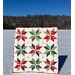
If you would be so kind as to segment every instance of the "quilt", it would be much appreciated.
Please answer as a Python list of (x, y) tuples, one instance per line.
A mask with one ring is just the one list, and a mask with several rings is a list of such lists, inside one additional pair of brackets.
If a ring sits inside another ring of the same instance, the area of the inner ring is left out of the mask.
[(16, 73), (23, 72), (21, 73), (30, 72), (36, 72), (41, 73), (39, 72), (46, 73), (58, 73), (58, 28), (56, 27), (43, 27), (45, 28), (40, 27), (36, 27), (24, 28), (18, 28), (20, 27), (16, 28), (15, 32), (15, 36), (14, 49), (14, 53), (13, 68), (13, 72), (18, 72)]

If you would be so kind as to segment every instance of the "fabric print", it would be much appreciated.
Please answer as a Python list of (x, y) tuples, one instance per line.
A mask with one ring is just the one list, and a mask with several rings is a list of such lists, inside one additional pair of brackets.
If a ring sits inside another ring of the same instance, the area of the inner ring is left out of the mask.
[(24, 43), (21, 47), (18, 43), (17, 46), (15, 46), (17, 50), (15, 53), (17, 53), (17, 55), (18, 57), (21, 53), (23, 56), (28, 53), (25, 51), (25, 50), (27, 46), (26, 47)]
[(22, 33), (18, 28), (16, 34), (17, 34), (16, 39), (19, 41), (21, 38), (24, 42), (25, 40), (26, 39), (28, 38), (24, 35), (27, 33), (25, 30), (22, 30)]
[(14, 62), (16, 62), (16, 66), (14, 67), (18, 70), (17, 71), (20, 69), (22, 69), (24, 72), (25, 68), (28, 68), (24, 65), (28, 62), (23, 59), (21, 62), (17, 57), (17, 61)]
[(40, 65), (41, 61), (39, 61), (39, 57), (36, 61), (32, 58), (32, 60), (28, 62), (32, 63), (31, 64), (30, 69), (31, 67), (33, 71), (35, 68), (38, 70), (42, 67)]
[(54, 61), (54, 59), (51, 61), (47, 59), (46, 60), (45, 64), (46, 62), (46, 66), (44, 67), (47, 71), (51, 69), (54, 73), (55, 68), (56, 69), (57, 69), (54, 65), (58, 62)]
[(35, 54), (37, 54), (39, 57), (40, 52), (41, 54), (40, 50), (42, 47), (43, 46), (39, 46), (39, 44), (35, 46), (33, 43), (32, 46), (29, 47), (32, 49), (29, 53), (33, 55), (32, 56)]
[(46, 54), (46, 56), (49, 56), (50, 54), (54, 57), (55, 54), (58, 54), (54, 51), (57, 47), (54, 46), (54, 44), (50, 47), (48, 44), (44, 47), (46, 50), (44, 54)]
[(38, 41), (43, 38), (40, 37), (41, 31), (40, 33), (39, 29), (36, 31), (33, 30), (33, 28), (31, 32), (30, 33), (31, 35), (30, 40), (31, 38), (33, 42), (35, 39)]
[(47, 40), (45, 41), (49, 41), (50, 39), (54, 42), (55, 39), (57, 39), (55, 36), (55, 35), (57, 32), (58, 31), (54, 31), (54, 29), (51, 31), (50, 31), (47, 29), (46, 33), (45, 31), (46, 36), (43, 38)]

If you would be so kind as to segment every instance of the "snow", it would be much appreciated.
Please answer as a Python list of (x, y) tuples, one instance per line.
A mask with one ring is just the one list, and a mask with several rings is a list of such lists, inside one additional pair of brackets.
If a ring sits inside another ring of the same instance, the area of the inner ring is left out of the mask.
[[(3, 65), (3, 71), (4, 75), (40, 75), (38, 74), (42, 75), (46, 75), (45, 73), (13, 73), (12, 71), (13, 61), (13, 57), (14, 43), (15, 30), (3, 30), (3, 62), (4, 60)], [(59, 33), (58, 37), (59, 41), (59, 55), (67, 55), (68, 56), (66, 61), (63, 66), (60, 72), (59, 75), (66, 75), (71, 75), (71, 30), (59, 30), (58, 33)], [(55, 74), (54, 75), (57, 75), (59, 74), (56, 74)], [(53, 75), (53, 74), (50, 74), (50, 75)], [(47, 74), (48, 75), (49, 75), (49, 74)]]

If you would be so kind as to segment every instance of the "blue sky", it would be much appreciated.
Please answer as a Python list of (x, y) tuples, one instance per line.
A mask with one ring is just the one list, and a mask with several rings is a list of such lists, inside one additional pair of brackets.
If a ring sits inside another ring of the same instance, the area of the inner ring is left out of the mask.
[(7, 15), (8, 17), (8, 15), (13, 16), (19, 16), (34, 15), (42, 15), (46, 14), (51, 15), (66, 15), (71, 16), (71, 0), (3, 0), (3, 15)]

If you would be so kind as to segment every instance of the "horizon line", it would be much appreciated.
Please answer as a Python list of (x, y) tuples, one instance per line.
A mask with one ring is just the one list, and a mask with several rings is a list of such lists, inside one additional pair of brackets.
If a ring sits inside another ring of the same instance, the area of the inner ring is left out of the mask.
[(15, 17), (19, 16), (22, 17), (33, 16), (46, 16), (44, 15), (48, 16), (70, 16), (71, 18), (71, 15), (67, 15), (61, 14), (63, 15), (59, 14), (59, 15), (57, 13), (57, 15), (45, 14), (35, 14), (33, 15), (30, 14), (26, 15), (2, 15), (5, 16), (17, 16)]

